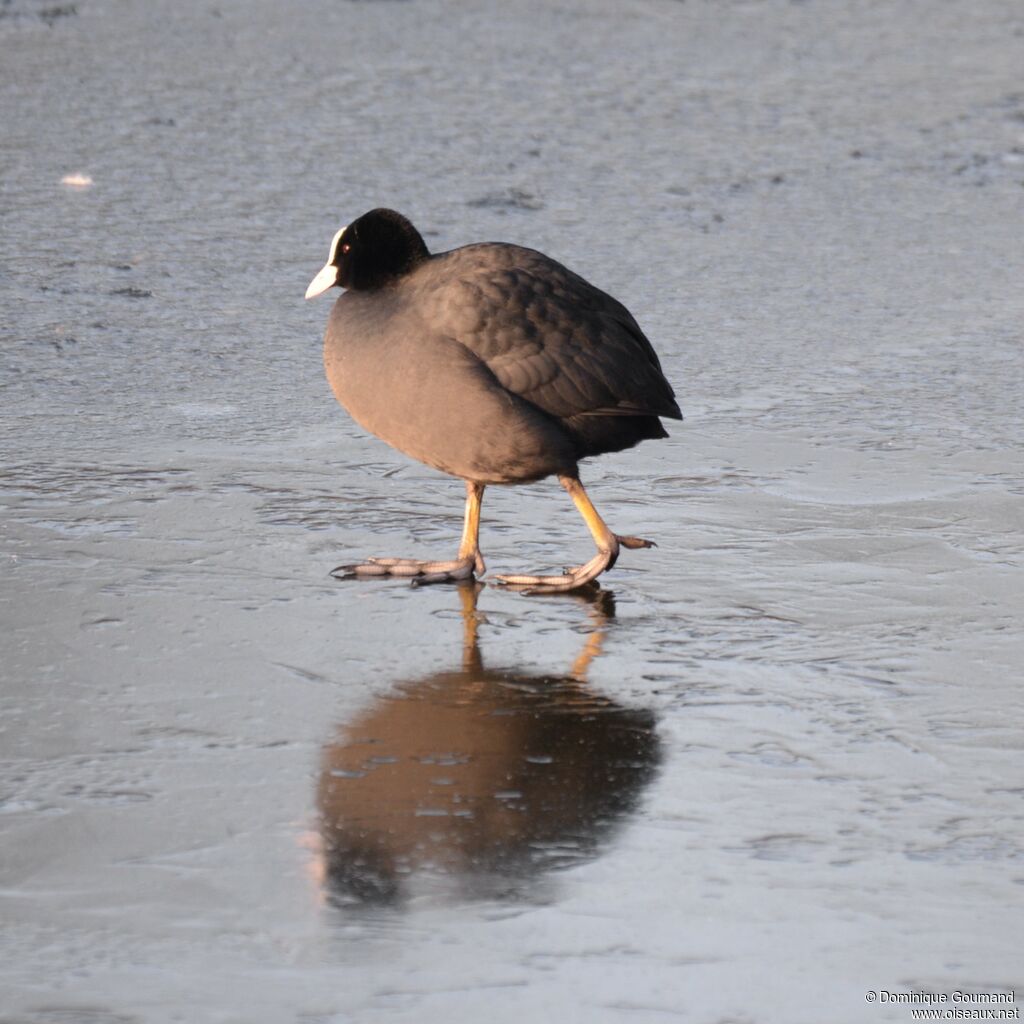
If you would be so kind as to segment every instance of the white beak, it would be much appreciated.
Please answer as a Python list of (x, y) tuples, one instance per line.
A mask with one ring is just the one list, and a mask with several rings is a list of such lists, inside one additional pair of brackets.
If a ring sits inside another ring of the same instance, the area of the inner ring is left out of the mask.
[(338, 268), (329, 262), (322, 268), (310, 283), (305, 293), (305, 297), (307, 300), (322, 294), (337, 283), (338, 273)]

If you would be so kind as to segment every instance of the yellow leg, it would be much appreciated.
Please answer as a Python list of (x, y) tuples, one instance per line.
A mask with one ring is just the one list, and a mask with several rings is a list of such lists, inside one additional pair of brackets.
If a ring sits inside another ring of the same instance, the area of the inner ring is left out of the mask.
[(599, 552), (606, 552), (610, 558), (604, 569), (612, 569), (617, 559), (619, 550), (618, 539), (603, 520), (590, 500), (579, 478), (560, 476), (559, 480), (572, 499), (591, 533)]
[(458, 555), (458, 560), (473, 559), (476, 574), (483, 574), (486, 568), (482, 557), (479, 551), (479, 534), (481, 507), (484, 485), (470, 481), (466, 481), (466, 489), (467, 493), (465, 509), (464, 527)]
[(576, 477), (560, 476), (559, 481), (569, 494), (591, 533), (598, 549), (597, 554), (585, 564), (566, 571), (562, 574), (548, 576), (517, 574), (495, 576), (496, 581), (501, 584), (524, 588), (531, 593), (552, 593), (570, 591), (586, 585), (615, 564), (621, 547), (634, 548), (654, 547), (653, 542), (634, 537), (617, 536), (603, 520), (590, 500), (581, 482)]

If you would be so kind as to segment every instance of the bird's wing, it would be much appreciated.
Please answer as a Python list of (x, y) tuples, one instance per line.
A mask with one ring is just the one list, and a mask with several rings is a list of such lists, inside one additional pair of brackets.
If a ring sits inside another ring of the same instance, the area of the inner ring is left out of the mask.
[(447, 291), (445, 318), (449, 323), (448, 333), (483, 361), (504, 388), (557, 418), (592, 415), (611, 416), (682, 416), (653, 348), (630, 313), (621, 303), (554, 261), (530, 250), (507, 247), (518, 255), (514, 266), (488, 269), (461, 277), (457, 289)]

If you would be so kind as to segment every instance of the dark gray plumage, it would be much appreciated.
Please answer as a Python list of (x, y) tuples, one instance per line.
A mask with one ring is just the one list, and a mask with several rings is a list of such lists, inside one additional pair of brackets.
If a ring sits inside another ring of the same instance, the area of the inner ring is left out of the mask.
[(589, 524), (600, 552), (588, 565), (556, 577), (506, 576), (498, 580), (545, 591), (575, 589), (615, 563), (619, 546), (647, 547), (651, 542), (617, 537), (601, 521), (578, 481), (578, 461), (586, 457), (626, 449), (645, 439), (667, 437), (659, 417), (682, 417), (650, 343), (625, 306), (555, 261), (534, 250), (503, 243), (482, 243), (431, 256), (410, 221), (393, 211), (378, 209), (369, 212), (335, 235), (328, 262), (307, 291), (308, 298), (337, 283), (348, 290), (333, 305), (325, 336), (324, 358), (327, 377), (338, 400), (362, 426), (410, 456), (467, 482), (467, 521), (459, 558), (449, 564), (403, 559), (380, 559), (334, 571), (342, 575), (408, 575), (424, 581), (464, 578), (484, 569), (477, 545), (480, 499), (485, 485), (521, 483), (557, 474)]

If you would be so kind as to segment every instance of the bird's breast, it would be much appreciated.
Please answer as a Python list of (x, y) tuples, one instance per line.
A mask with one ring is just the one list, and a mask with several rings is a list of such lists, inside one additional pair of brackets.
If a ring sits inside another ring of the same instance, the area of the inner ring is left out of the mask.
[(332, 313), (324, 343), (325, 372), (337, 400), (362, 427), (414, 459), (456, 476), (485, 483), (509, 483), (541, 478), (552, 473), (575, 471), (575, 450), (568, 436), (550, 418), (504, 388), (480, 359), (459, 342), (443, 333), (435, 333), (419, 318), (394, 316), (386, 321), (375, 315), (363, 316), (356, 305), (351, 316), (343, 306)]

